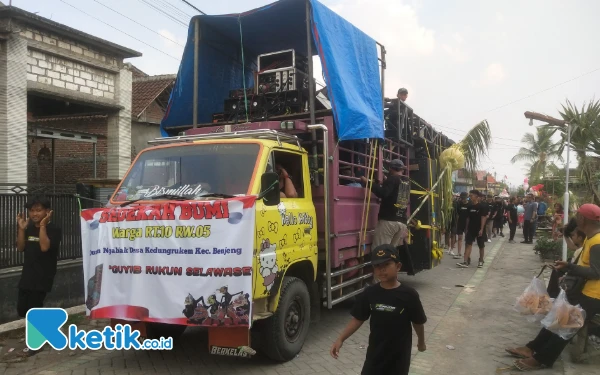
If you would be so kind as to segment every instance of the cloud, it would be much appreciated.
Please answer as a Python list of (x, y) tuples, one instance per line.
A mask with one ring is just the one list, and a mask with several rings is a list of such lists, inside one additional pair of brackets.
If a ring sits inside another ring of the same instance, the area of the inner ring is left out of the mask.
[(396, 0), (345, 0), (330, 8), (386, 47), (387, 51), (402, 56), (427, 55), (433, 54), (436, 44), (434, 30), (421, 25), (414, 5), (403, 4)]
[(452, 43), (448, 42), (442, 44), (442, 48), (450, 57), (453, 61), (461, 63), (465, 62), (469, 60), (468, 54), (465, 51), (463, 47), (464, 42), (464, 38), (461, 33), (455, 32), (451, 36)]
[(506, 77), (505, 69), (502, 64), (498, 63), (493, 63), (488, 65), (481, 75), (480, 79), (472, 81), (471, 83), (473, 87), (478, 87), (496, 85), (504, 81)]

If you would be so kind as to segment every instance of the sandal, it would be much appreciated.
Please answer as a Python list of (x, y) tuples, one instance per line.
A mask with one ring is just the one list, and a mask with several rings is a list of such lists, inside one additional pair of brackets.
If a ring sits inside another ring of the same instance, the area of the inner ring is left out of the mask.
[(508, 348), (504, 350), (512, 356), (516, 358), (522, 359), (526, 359), (531, 357), (529, 356), (527, 356), (521, 353), (516, 349), (510, 348)]
[(519, 370), (523, 372), (530, 371), (534, 371), (546, 368), (546, 366), (542, 364), (537, 365), (535, 366), (531, 366), (524, 364), (522, 360), (518, 360), (514, 362), (514, 366)]

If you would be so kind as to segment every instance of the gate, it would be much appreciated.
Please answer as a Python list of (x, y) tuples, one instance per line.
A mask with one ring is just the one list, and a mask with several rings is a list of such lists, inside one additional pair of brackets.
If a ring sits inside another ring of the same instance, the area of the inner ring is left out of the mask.
[(62, 240), (58, 256), (59, 260), (80, 258), (82, 254), (79, 208), (75, 185), (20, 184), (0, 184), (0, 268), (23, 266), (24, 258), (23, 252), (18, 252), (16, 247), (17, 235), (17, 227), (16, 218), (19, 213), (26, 213), (25, 205), (28, 199), (34, 196), (44, 196), (50, 201), (53, 212), (52, 221), (62, 229)]

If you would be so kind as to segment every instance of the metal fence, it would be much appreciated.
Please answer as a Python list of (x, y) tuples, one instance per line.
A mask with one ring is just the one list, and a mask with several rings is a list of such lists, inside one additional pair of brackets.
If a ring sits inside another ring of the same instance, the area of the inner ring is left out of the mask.
[(20, 213), (25, 213), (25, 205), (28, 199), (34, 196), (43, 196), (50, 200), (53, 212), (53, 222), (62, 229), (62, 240), (58, 255), (59, 260), (80, 258), (82, 253), (79, 208), (75, 185), (51, 185), (29, 184), (0, 184), (0, 268), (16, 267), (22, 265), (24, 260), (24, 254), (16, 250), (17, 230), (16, 216)]

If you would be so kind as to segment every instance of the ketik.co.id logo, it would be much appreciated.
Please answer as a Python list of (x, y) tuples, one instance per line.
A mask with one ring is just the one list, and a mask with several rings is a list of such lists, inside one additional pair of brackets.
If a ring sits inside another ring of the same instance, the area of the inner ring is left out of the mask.
[(78, 348), (96, 350), (104, 348), (111, 350), (127, 350), (131, 349), (140, 350), (172, 350), (173, 338), (162, 338), (158, 340), (147, 339), (139, 343), (140, 332), (131, 329), (131, 325), (117, 325), (114, 329), (108, 325), (102, 331), (94, 330), (86, 331), (78, 330), (76, 325), (72, 324), (68, 326), (68, 336), (63, 333), (61, 329), (68, 319), (68, 314), (64, 309), (56, 308), (35, 308), (29, 310), (26, 315), (26, 346), (32, 350), (39, 350), (46, 342), (56, 350), (62, 350), (68, 347), (73, 350)]

